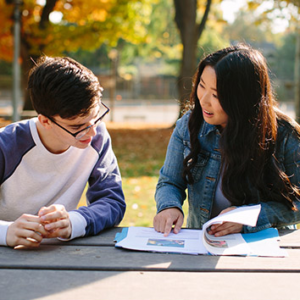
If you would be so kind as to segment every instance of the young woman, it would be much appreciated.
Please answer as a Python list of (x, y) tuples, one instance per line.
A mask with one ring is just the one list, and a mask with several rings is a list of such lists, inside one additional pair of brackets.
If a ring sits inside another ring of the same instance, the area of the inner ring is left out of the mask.
[(261, 210), (256, 227), (251, 227), (229, 222), (212, 227), (210, 233), (218, 236), (240, 232), (253, 232), (272, 227), (282, 227), (300, 222), (300, 125), (276, 108), (276, 104), (272, 91), (266, 62), (262, 54), (246, 45), (239, 45), (226, 48), (211, 54), (202, 60), (194, 77), (194, 86), (190, 98), (191, 109), (179, 120), (170, 140), (164, 165), (161, 170), (155, 196), (157, 204), (157, 213), (153, 223), (156, 230), (168, 236), (174, 224), (174, 233), (179, 232), (184, 220), (182, 206), (188, 189), (189, 212), (187, 226), (191, 228), (201, 228), (206, 221), (223, 212), (234, 209), (238, 206), (261, 204)]

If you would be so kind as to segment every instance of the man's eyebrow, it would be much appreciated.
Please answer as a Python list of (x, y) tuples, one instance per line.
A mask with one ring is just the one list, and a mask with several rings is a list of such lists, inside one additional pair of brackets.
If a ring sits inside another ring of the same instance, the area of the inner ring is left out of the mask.
[[(72, 127), (80, 127), (84, 126), (87, 122), (86, 123), (76, 124), (72, 124), (68, 126)], [(93, 118), (97, 118), (98, 114), (99, 116), (100, 110), (100, 104), (97, 112)]]
[(77, 127), (81, 127), (85, 124), (84, 123), (82, 124), (70, 124), (67, 126), (71, 127), (75, 127), (73, 128)]

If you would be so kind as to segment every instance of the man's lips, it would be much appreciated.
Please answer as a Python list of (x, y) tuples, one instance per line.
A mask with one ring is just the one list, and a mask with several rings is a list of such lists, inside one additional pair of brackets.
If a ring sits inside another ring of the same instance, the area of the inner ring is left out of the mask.
[(80, 140), (81, 143), (87, 144), (91, 142), (92, 138), (88, 138), (90, 139)]

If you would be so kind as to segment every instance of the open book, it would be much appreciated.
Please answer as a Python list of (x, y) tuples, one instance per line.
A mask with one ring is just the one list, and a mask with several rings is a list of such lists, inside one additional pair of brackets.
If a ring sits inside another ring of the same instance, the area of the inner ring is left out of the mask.
[(283, 257), (287, 256), (287, 252), (279, 247), (278, 242), (279, 238), (277, 229), (271, 228), (260, 231), (256, 233), (240, 234), (231, 234), (221, 237), (217, 237), (208, 234), (209, 227), (214, 224), (219, 224), (223, 222), (233, 222), (255, 227), (261, 207), (259, 204), (253, 206), (241, 207), (218, 216), (205, 223), (202, 230), (188, 229), (181, 229), (178, 234), (170, 233), (166, 238), (162, 233), (156, 232), (153, 228), (143, 227), (133, 227), (123, 228), (122, 232), (117, 234), (115, 239), (116, 243), (114, 246), (133, 250), (157, 252), (192, 254), (196, 255), (200, 254), (223, 255), (240, 255), (263, 256)]

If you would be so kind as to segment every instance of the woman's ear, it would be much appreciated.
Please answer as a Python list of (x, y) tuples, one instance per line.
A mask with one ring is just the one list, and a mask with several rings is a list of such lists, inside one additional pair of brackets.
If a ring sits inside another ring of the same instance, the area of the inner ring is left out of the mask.
[(39, 114), (38, 117), (38, 119), (41, 125), (46, 129), (50, 129), (52, 127), (52, 123), (50, 119), (45, 116), (41, 114)]

